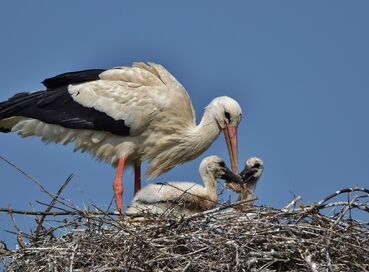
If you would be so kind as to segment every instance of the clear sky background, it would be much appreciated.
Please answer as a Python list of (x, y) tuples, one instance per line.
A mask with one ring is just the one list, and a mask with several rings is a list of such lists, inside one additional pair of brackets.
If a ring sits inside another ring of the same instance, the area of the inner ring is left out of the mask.
[[(258, 204), (282, 207), (295, 195), (301, 195), (304, 202), (317, 201), (338, 189), (355, 185), (368, 186), (369, 182), (369, 1), (138, 1), (25, 1), (9, 0), (0, 2), (0, 100), (4, 100), (18, 92), (42, 89), (42, 79), (64, 72), (93, 68), (109, 68), (114, 66), (129, 65), (134, 61), (150, 61), (162, 64), (184, 85), (191, 97), (199, 120), (203, 113), (203, 109), (215, 96), (226, 95), (236, 98), (245, 113), (239, 128), (239, 149), (240, 169), (250, 156), (260, 156), (265, 162), (265, 172), (257, 188)], [(0, 154), (43, 183), (51, 192), (55, 192), (70, 173), (76, 176), (62, 195), (82, 207), (85, 202), (105, 207), (113, 197), (112, 183), (115, 170), (109, 165), (98, 162), (87, 154), (73, 153), (73, 146), (45, 145), (37, 138), (23, 138), (11, 133), (0, 135)], [(34, 201), (49, 199), (24, 177), (0, 160), (0, 206), (21, 209), (39, 208)], [(155, 181), (186, 180), (201, 182), (198, 172), (198, 165), (204, 156), (217, 154), (229, 162), (225, 141), (222, 134), (205, 153), (195, 160), (177, 167)], [(14, 238), (3, 230), (13, 230), (9, 215), (0, 214), (0, 239), (14, 244)], [(133, 196), (133, 175), (131, 170), (126, 172), (124, 200), (126, 206)], [(35, 221), (17, 215), (17, 220), (23, 230), (28, 231)]]

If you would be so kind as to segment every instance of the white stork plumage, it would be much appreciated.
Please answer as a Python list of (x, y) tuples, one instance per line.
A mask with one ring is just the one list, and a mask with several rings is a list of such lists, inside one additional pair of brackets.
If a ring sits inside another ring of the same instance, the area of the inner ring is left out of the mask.
[(40, 136), (44, 142), (56, 142), (64, 144), (75, 142), (75, 150), (87, 151), (101, 160), (106, 161), (117, 167), (113, 185), (118, 210), (122, 212), (122, 176), (125, 165), (135, 165), (135, 192), (140, 189), (140, 164), (147, 159), (150, 163), (145, 173), (150, 178), (154, 178), (177, 165), (193, 159), (206, 150), (222, 131), (224, 131), (233, 171), (237, 172), (238, 155), (237, 150), (237, 128), (242, 116), (241, 108), (235, 100), (226, 96), (214, 98), (206, 108), (201, 122), (197, 125), (195, 119), (195, 113), (188, 94), (182, 85), (163, 66), (155, 64), (136, 63), (131, 67), (117, 67), (107, 70), (97, 69), (66, 73), (44, 80), (46, 90), (30, 93), (19, 93), (0, 104), (0, 132), (15, 132), (24, 137), (31, 136)]
[(126, 212), (126, 215), (135, 217), (139, 216), (148, 215), (170, 214), (175, 215), (190, 215), (194, 213), (211, 209), (215, 207), (217, 203), (217, 194), (216, 179), (222, 179), (228, 181), (243, 183), (240, 177), (229, 170), (222, 159), (217, 156), (210, 156), (203, 159), (199, 167), (199, 172), (203, 180), (204, 186), (198, 184), (193, 182), (171, 182), (151, 184), (143, 188), (137, 192), (130, 206)]

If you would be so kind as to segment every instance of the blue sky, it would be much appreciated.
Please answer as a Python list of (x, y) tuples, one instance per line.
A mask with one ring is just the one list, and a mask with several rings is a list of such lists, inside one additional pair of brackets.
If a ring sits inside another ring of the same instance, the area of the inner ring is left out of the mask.
[[(227, 95), (236, 99), (243, 108), (244, 118), (239, 128), (239, 149), (240, 169), (245, 160), (252, 156), (260, 156), (265, 162), (265, 171), (257, 189), (258, 203), (279, 207), (284, 205), (296, 194), (302, 196), (304, 202), (317, 201), (338, 189), (356, 185), (369, 186), (368, 118), (369, 114), (369, 1), (361, 1), (136, 1), (11, 1), (0, 2), (0, 101), (18, 92), (42, 89), (41, 80), (63, 72), (93, 68), (109, 68), (114, 66), (129, 65), (134, 61), (150, 61), (162, 64), (184, 85), (192, 98), (199, 121), (206, 105), (216, 96)], [(76, 175), (63, 195), (81, 207), (86, 203), (94, 203), (102, 207), (108, 205), (113, 195), (112, 184), (115, 170), (109, 165), (98, 162), (87, 154), (73, 153), (72, 146), (45, 145), (37, 138), (23, 139), (13, 134), (0, 134), (0, 155), (5, 157), (39, 180), (51, 191), (55, 192), (70, 173)], [(0, 160), (1, 187), (0, 194), (0, 206), (22, 209), (38, 208), (34, 201), (48, 199), (24, 177)], [(218, 154), (229, 162), (223, 135), (201, 156), (159, 177), (155, 181), (184, 180), (201, 181), (197, 170), (201, 159), (208, 155)], [(0, 239), (14, 243), (13, 237), (2, 230), (13, 229), (8, 215), (0, 214)], [(131, 169), (124, 177), (125, 191), (124, 195), (125, 205), (132, 199), (133, 177)], [(34, 224), (32, 220), (22, 217), (15, 217), (26, 232)]]

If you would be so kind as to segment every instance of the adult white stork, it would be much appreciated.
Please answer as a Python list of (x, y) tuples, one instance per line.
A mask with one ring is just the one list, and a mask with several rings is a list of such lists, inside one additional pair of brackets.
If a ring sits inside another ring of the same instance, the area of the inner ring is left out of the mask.
[(19, 93), (0, 104), (0, 132), (15, 132), (24, 137), (31, 136), (39, 136), (44, 141), (66, 144), (70, 142), (75, 142), (75, 150), (87, 151), (101, 160), (109, 162), (117, 167), (113, 185), (118, 210), (122, 212), (122, 176), (125, 165), (135, 165), (135, 192), (140, 189), (140, 164), (147, 159), (150, 163), (145, 173), (149, 178), (153, 178), (169, 170), (177, 165), (193, 159), (205, 151), (223, 130), (225, 135), (233, 171), (237, 171), (238, 156), (237, 151), (237, 127), (243, 114), (238, 103), (231, 98), (224, 96), (213, 99), (207, 107), (200, 123), (196, 125), (194, 110), (188, 94), (182, 85), (163, 66), (155, 64), (136, 63), (131, 67), (117, 67), (106, 70), (97, 69), (66, 73), (43, 80), (46, 90), (30, 93)]
[(194, 182), (171, 182), (151, 184), (138, 191), (126, 213), (129, 216), (157, 215), (161, 214), (184, 215), (190, 215), (194, 213), (211, 209), (215, 207), (217, 203), (217, 195), (216, 178), (228, 181), (242, 183), (241, 178), (229, 170), (222, 159), (217, 156), (210, 156), (203, 159), (199, 167), (199, 171), (204, 183), (204, 187)]

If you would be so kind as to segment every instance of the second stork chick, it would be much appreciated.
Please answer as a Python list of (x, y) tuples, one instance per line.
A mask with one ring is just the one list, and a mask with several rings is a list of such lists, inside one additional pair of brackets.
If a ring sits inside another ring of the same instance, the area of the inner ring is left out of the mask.
[(240, 200), (248, 199), (249, 200), (253, 199), (255, 195), (256, 185), (263, 172), (264, 167), (264, 163), (261, 159), (256, 157), (253, 157), (248, 159), (245, 163), (245, 167), (244, 169), (240, 174), (243, 181), (244, 182), (247, 189), (240, 193)]
[(242, 182), (239, 176), (230, 171), (222, 159), (217, 156), (209, 156), (202, 160), (199, 169), (200, 174), (204, 183), (204, 187), (194, 182), (172, 182), (151, 184), (138, 191), (125, 215), (136, 217), (146, 215), (155, 215), (169, 213), (173, 215), (189, 215), (214, 208), (217, 203), (217, 194), (216, 179), (221, 179), (234, 182)]
[(242, 181), (242, 183), (235, 182), (231, 181), (226, 183), (227, 187), (231, 188), (235, 192), (239, 193), (239, 200), (243, 200), (248, 201), (247, 205), (243, 205), (243, 207), (248, 208), (253, 206), (253, 199), (255, 199), (255, 192), (257, 183), (261, 176), (263, 172), (264, 166), (264, 161), (257, 157), (251, 157), (245, 161), (245, 166), (243, 170), (240, 174)]

